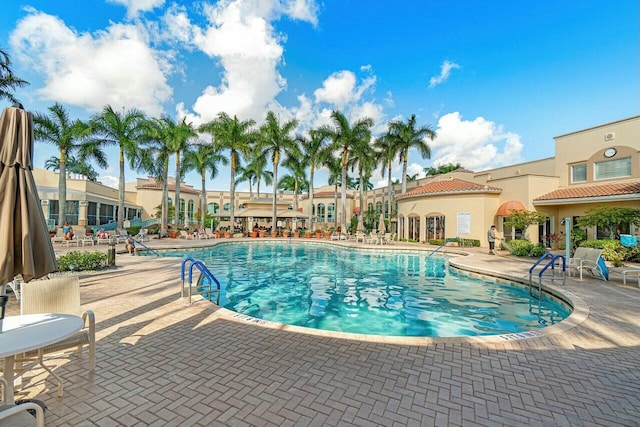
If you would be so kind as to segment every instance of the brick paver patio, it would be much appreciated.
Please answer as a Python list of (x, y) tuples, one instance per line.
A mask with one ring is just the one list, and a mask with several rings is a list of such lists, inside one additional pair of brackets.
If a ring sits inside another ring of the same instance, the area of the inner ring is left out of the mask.
[[(541, 426), (612, 425), (640, 426), (640, 292), (636, 285), (623, 286), (621, 276), (614, 274), (611, 282), (567, 280), (564, 290), (587, 308), (584, 319), (539, 337), (509, 341), (497, 337), (484, 341), (434, 339), (422, 344), (371, 342), (301, 333), (284, 328), (265, 327), (231, 317), (229, 313), (204, 300), (189, 306), (179, 299), (179, 259), (117, 255), (117, 269), (81, 278), (83, 307), (95, 311), (97, 322), (97, 368), (95, 374), (86, 373), (87, 355), (68, 354), (49, 361), (65, 381), (64, 396), (57, 399), (55, 384), (39, 369), (26, 374), (20, 395), (45, 401), (47, 426), (227, 426), (301, 426), (348, 425), (367, 426), (522, 425)], [(486, 255), (478, 250), (468, 257), (455, 258), (454, 263), (479, 271), (491, 271), (514, 277), (526, 278), (530, 263)], [(8, 315), (17, 314), (19, 307), (12, 297)], [(176, 241), (151, 242), (151, 246), (176, 245)]]

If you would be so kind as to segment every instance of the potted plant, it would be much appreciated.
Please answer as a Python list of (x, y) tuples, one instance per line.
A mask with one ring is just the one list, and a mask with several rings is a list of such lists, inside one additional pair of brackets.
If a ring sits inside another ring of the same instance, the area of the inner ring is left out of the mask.
[(263, 238), (267, 235), (266, 234), (265, 230), (260, 230), (259, 233), (259, 237), (261, 238)]
[(271, 231), (271, 237), (273, 238), (277, 237), (277, 229), (276, 231), (275, 229)]
[(324, 234), (325, 235), (325, 239), (330, 240), (333, 233), (334, 229), (335, 228), (331, 227), (327, 229)]
[(168, 231), (169, 237), (174, 239), (177, 238), (178, 232), (179, 231), (175, 230), (169, 226)]
[(316, 230), (315, 236), (317, 239), (321, 239), (323, 234), (323, 233), (321, 229), (317, 229), (319, 230)]
[(290, 234), (290, 231), (288, 230), (284, 230), (283, 233), (283, 237), (288, 238)]
[(216, 238), (220, 238), (221, 237), (221, 233), (217, 228), (214, 233), (216, 237)]
[(294, 229), (294, 238), (299, 238), (300, 234), (300, 232), (297, 228), (295, 231)]
[(250, 237), (253, 238), (257, 238), (258, 234), (258, 232), (256, 231), (251, 231), (250, 233)]
[(305, 238), (310, 239), (312, 235), (312, 232), (309, 230), (305, 230)]

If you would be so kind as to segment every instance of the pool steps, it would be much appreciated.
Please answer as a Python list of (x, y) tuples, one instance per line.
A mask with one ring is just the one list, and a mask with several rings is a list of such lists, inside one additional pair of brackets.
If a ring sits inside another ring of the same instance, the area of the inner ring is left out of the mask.
[[(562, 272), (561, 270), (562, 285), (565, 286), (566, 276), (566, 258), (562, 255), (555, 255), (549, 252), (547, 252), (539, 258), (532, 266), (529, 270), (529, 295), (539, 299), (542, 293), (541, 289), (542, 287), (542, 279), (543, 275), (548, 268), (551, 267), (552, 274), (551, 279), (552, 285), (556, 277), (556, 262), (559, 258), (561, 260)], [(532, 277), (534, 271), (536, 267), (549, 257), (551, 258), (542, 268), (538, 273), (538, 296), (534, 295), (532, 287), (533, 282)]]

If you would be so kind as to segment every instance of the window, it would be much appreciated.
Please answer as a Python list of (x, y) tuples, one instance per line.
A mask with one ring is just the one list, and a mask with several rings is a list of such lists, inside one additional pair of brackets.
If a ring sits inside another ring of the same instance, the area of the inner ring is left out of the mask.
[(374, 207), (373, 203), (368, 203), (367, 208), (368, 211), (370, 211), (374, 209)]
[(572, 183), (581, 182), (586, 182), (587, 180), (587, 165), (585, 164), (581, 164), (579, 165), (575, 165), (571, 167), (571, 181)]
[(427, 241), (431, 239), (445, 239), (445, 216), (426, 216), (426, 226), (427, 228), (426, 233), (426, 237)]
[(595, 179), (597, 180), (631, 176), (631, 157), (626, 158), (595, 163)]
[(333, 203), (329, 203), (327, 206), (327, 220), (328, 222), (332, 222), (336, 219), (334, 218), (335, 212), (335, 204)]
[(231, 204), (229, 203), (224, 203), (223, 208), (223, 209), (225, 212), (229, 212), (230, 210)]
[(193, 200), (189, 200), (188, 203), (188, 216), (189, 220), (193, 220), (194, 218), (194, 209), (195, 205)]
[(209, 203), (207, 206), (207, 210), (208, 214), (216, 214), (220, 212), (220, 205), (217, 203)]
[(376, 203), (376, 214), (379, 215), (382, 213), (382, 203), (383, 202), (379, 201), (377, 202)]
[(325, 206), (323, 203), (319, 203), (317, 206), (317, 222), (325, 222)]

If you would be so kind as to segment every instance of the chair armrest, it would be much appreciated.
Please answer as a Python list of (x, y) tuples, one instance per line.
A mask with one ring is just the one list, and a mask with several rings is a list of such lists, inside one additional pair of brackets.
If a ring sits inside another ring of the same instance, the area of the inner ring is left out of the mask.
[[(0, 420), (6, 419), (21, 414), (19, 413), (25, 412), (28, 417), (32, 420), (31, 414), (27, 413), (28, 410), (34, 410), (36, 413), (36, 417), (35, 419), (37, 427), (44, 427), (44, 412), (42, 407), (35, 403), (31, 402), (26, 402), (7, 408), (3, 408), (0, 412)], [(24, 420), (14, 420), (11, 422), (17, 422), (21, 425), (26, 425), (21, 422)]]
[[(93, 311), (92, 310), (88, 310), (82, 313), (82, 317), (84, 324), (84, 328), (88, 327), (91, 335), (95, 337), (95, 315)], [(87, 319), (88, 321), (88, 326), (87, 323)]]

